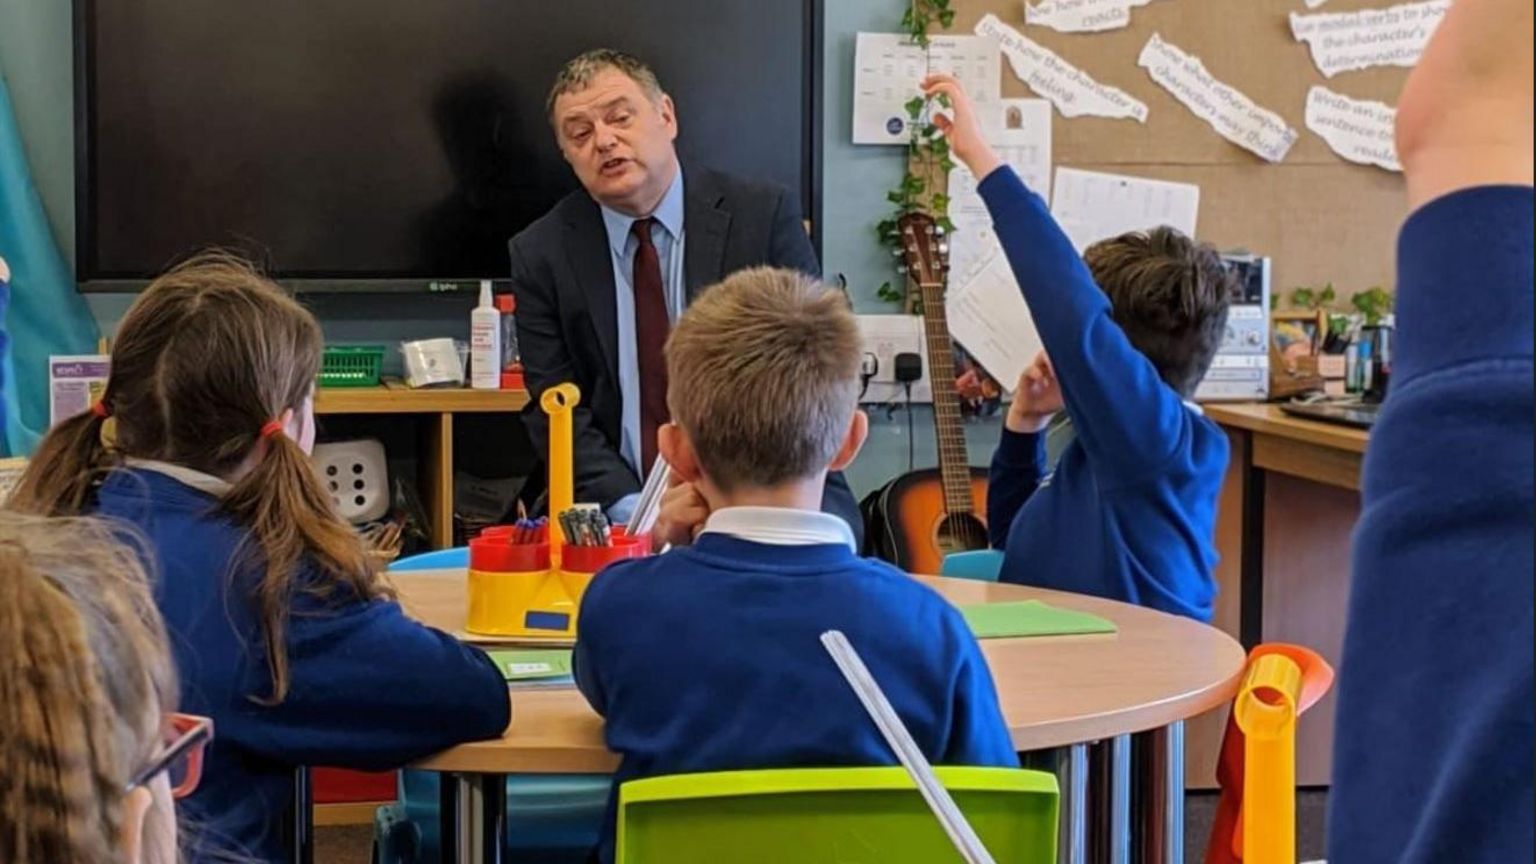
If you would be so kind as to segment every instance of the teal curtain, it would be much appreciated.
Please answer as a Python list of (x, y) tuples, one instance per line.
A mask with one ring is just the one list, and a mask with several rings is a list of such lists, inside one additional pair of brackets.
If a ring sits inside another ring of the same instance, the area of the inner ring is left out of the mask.
[[(4, 76), (0, 76), (0, 257), (6, 258), (11, 270), (9, 308), (0, 297), (0, 313), (4, 314), (0, 344), (4, 354), (0, 385), (3, 390), (4, 449), (8, 455), (28, 455), (48, 426), (47, 362), (50, 354), (94, 354), (99, 331), (90, 310), (77, 290), (72, 273), (52, 235), (37, 189), (33, 184)], [(70, 111), (70, 106), (60, 105), (58, 111)]]

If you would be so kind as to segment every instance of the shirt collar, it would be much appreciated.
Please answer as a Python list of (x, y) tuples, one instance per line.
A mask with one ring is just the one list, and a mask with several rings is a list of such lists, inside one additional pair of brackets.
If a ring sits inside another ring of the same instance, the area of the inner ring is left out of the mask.
[(129, 457), (124, 460), (125, 464), (131, 468), (156, 472), (189, 487), (213, 496), (220, 499), (233, 488), (229, 482), (221, 478), (180, 465), (154, 460)]
[(703, 533), (718, 533), (757, 543), (785, 546), (844, 544), (857, 555), (858, 549), (851, 529), (841, 517), (815, 511), (775, 507), (742, 506), (722, 508), (710, 514), (703, 529)]
[[(651, 216), (661, 225), (674, 240), (682, 234), (684, 213), (683, 178), (680, 166), (671, 184)], [(628, 239), (637, 217), (627, 215), (600, 204), (600, 208), (610, 248), (616, 257), (622, 257), (626, 251)]]

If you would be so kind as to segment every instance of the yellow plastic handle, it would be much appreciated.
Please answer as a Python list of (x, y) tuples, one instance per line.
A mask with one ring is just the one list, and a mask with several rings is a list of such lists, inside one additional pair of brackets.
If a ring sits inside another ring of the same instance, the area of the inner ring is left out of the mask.
[(1234, 718), (1246, 737), (1242, 813), (1242, 854), (1244, 864), (1295, 864), (1295, 734), (1303, 670), (1294, 660), (1280, 654), (1268, 654), (1255, 658), (1250, 665), (1233, 706)]
[(573, 436), (572, 411), (580, 403), (580, 390), (574, 383), (563, 383), (543, 391), (539, 404), (549, 418), (548, 489), (549, 531), (552, 565), (558, 570), (561, 545), (564, 539), (557, 516), (574, 505), (573, 456)]

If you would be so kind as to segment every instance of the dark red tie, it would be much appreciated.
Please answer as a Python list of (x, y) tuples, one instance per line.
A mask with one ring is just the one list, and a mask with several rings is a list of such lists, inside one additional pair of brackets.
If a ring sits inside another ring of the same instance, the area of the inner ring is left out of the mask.
[(650, 217), (633, 222), (632, 230), (638, 241), (633, 270), (636, 345), (640, 385), (640, 425), (642, 461), (638, 471), (643, 475), (649, 471), (657, 454), (657, 428), (669, 420), (667, 401), (667, 376), (664, 354), (664, 345), (669, 332), (670, 324), (658, 254), (652, 239), (651, 228), (655, 221)]

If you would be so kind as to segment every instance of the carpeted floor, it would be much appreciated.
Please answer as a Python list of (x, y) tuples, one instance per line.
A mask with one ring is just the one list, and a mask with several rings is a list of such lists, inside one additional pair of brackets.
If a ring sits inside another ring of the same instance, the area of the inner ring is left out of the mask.
[[(316, 833), (316, 864), (371, 864), (372, 826), (343, 826), (319, 828)], [(1297, 799), (1297, 845), (1298, 861), (1308, 861), (1322, 858), (1324, 854), (1324, 822), (1327, 792), (1320, 790), (1301, 790)], [(1186, 864), (1198, 864), (1203, 858), (1217, 800), (1215, 793), (1190, 793), (1186, 805)]]

